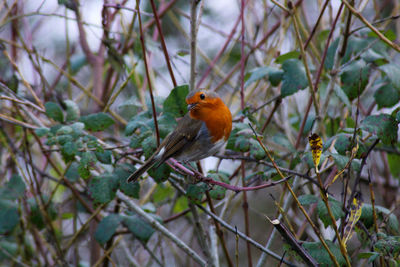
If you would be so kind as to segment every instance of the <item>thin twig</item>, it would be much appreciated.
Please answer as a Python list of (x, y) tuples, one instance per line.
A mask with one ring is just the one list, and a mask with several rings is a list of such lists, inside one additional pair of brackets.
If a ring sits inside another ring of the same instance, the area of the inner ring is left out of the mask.
[(199, 256), (194, 250), (187, 245), (174, 234), (167, 229), (153, 217), (144, 211), (131, 200), (131, 199), (120, 192), (117, 192), (117, 197), (128, 206), (127, 207), (135, 212), (142, 217), (156, 229), (162, 234), (172, 241), (180, 248), (185, 252), (199, 264), (202, 266), (206, 266), (206, 261)]
[(253, 191), (258, 190), (277, 185), (278, 184), (288, 181), (293, 176), (284, 177), (280, 180), (257, 186), (247, 187), (243, 187), (231, 185), (223, 182), (217, 181), (207, 177), (205, 177), (200, 173), (194, 170), (190, 170), (172, 158), (171, 157), (167, 163), (174, 169), (183, 173), (194, 177), (198, 179), (199, 182), (202, 182), (213, 185), (217, 185), (232, 191), (238, 192), (245, 191)]
[[(304, 215), (312, 228), (322, 244), (328, 253), (335, 266), (339, 267), (340, 266), (335, 257), (322, 236), (319, 230), (313, 222), (308, 214), (300, 202), (298, 198), (287, 180), (285, 183), (286, 186), (290, 192), (297, 205)], [(251, 124), (249, 124), (249, 125), (253, 132), (258, 142), (261, 146), (273, 164), (278, 173), (281, 177), (284, 177), (280, 170), (279, 169), (276, 165), (276, 164), (269, 152), (258, 136)]]
[(159, 33), (162, 47), (167, 65), (168, 70), (171, 77), (172, 82), (174, 87), (177, 87), (177, 83), (175, 79), (173, 71), (171, 66), (170, 59), (167, 48), (165, 43), (164, 36), (162, 32), (160, 21), (154, 1), (155, 0), (150, 0), (154, 16), (156, 23), (157, 29)]
[(306, 50), (314, 35), (318, 26), (325, 11), (327, 6), (328, 6), (328, 3), (330, 3), (330, 0), (326, 0), (320, 12), (317, 20), (308, 38), (304, 44), (304, 49)]
[(197, 36), (197, 30), (196, 32), (197, 26), (197, 6), (199, 2), (199, 0), (191, 0), (191, 8), (190, 29), (190, 73), (189, 90), (191, 91), (195, 90), (196, 68), (196, 56)]
[(153, 118), (155, 127), (156, 135), (157, 146), (161, 145), (160, 144), (160, 137), (157, 119), (157, 117), (154, 99), (152, 86), (151, 77), (149, 71), (148, 63), (147, 60), (145, 42), (145, 37), (143, 31), (142, 22), (140, 12), (140, 1), (136, 0), (136, 4), (138, 11), (139, 9), (138, 16), (139, 25), (140, 33), (140, 38), (143, 56), (143, 60), (144, 62), (147, 80), (148, 85), (149, 89), (152, 107)]
[[(324, 50), (323, 56), (321, 62), (321, 63), (317, 72), (316, 77), (314, 84), (315, 91), (316, 90), (318, 90), (318, 87), (323, 68), (325, 61), (330, 42), (332, 38), (337, 22), (340, 16), (341, 12), (343, 8), (343, 5), (341, 5), (336, 16), (327, 39)], [(313, 99), (310, 95), (308, 102), (299, 131), (296, 140), (295, 146), (296, 150), (299, 147), (301, 138), (303, 134), (303, 132), (308, 116), (312, 103)]]
[(368, 20), (364, 18), (360, 12), (359, 12), (345, 0), (342, 0), (342, 3), (345, 4), (348, 9), (357, 17), (372, 31), (384, 42), (398, 52), (400, 52), (400, 46), (397, 44), (391, 41), (385, 36), (369, 22), (368, 21)]

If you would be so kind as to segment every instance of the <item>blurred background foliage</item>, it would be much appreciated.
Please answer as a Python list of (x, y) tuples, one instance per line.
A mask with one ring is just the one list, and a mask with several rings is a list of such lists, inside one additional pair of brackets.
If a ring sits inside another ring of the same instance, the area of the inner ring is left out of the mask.
[[(307, 0), (291, 1), (184, 1), (180, 0), (116, 1), (85, 1), (69, 0), (47, 1), (1, 0), (0, 8), (0, 265), (5, 266), (176, 266), (274, 266), (278, 265), (365, 266), (400, 266), (399, 200), (400, 148), (398, 133), (400, 89), (400, 4), (397, 0), (315, 1)], [(193, 87), (216, 90), (230, 108), (234, 118), (233, 130), (224, 153), (202, 161), (199, 171), (221, 185), (179, 173), (166, 164), (151, 170), (138, 182), (129, 185), (125, 179), (156, 150), (158, 142), (174, 129), (176, 122), (186, 111), (185, 96)], [(316, 173), (308, 138), (314, 132), (322, 138), (321, 159)]]

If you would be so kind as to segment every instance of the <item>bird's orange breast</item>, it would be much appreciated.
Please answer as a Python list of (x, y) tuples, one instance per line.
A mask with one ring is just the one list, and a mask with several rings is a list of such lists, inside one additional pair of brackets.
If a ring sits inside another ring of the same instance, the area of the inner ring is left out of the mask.
[(210, 99), (205, 103), (203, 103), (196, 108), (190, 111), (190, 116), (194, 119), (196, 119), (204, 121), (206, 125), (213, 142), (215, 143), (223, 138), (225, 139), (225, 141), (229, 138), (232, 127), (232, 116), (230, 111), (220, 98)]

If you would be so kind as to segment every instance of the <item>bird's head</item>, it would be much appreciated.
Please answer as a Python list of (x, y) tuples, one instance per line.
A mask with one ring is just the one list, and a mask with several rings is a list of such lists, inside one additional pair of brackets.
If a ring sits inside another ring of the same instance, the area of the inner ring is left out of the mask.
[(230, 134), (232, 126), (232, 118), (231, 113), (229, 109), (224, 103), (217, 93), (201, 89), (201, 90), (194, 91), (189, 93), (186, 99), (190, 116), (192, 119), (201, 120), (205, 122), (214, 142), (215, 142), (223, 138), (227, 140)]
[(189, 111), (193, 111), (206, 107), (211, 108), (218, 105), (223, 104), (222, 100), (219, 97), (217, 93), (210, 91), (202, 89), (203, 90), (199, 90), (191, 92), (190, 92), (186, 98), (186, 102), (188, 105), (188, 109)]

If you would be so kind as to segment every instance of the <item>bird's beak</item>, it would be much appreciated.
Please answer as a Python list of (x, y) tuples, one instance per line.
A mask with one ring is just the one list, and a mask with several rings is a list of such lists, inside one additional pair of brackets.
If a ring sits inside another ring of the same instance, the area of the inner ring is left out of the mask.
[(193, 109), (194, 109), (197, 104), (198, 103), (191, 103), (193, 104), (188, 104), (187, 108), (188, 110), (189, 111)]

